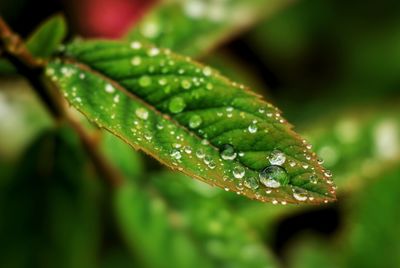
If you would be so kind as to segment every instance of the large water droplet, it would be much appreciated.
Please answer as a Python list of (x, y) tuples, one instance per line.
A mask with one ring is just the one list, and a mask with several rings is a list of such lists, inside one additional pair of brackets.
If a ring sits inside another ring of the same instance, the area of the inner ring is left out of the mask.
[(169, 109), (171, 113), (180, 113), (186, 106), (186, 104), (183, 98), (179, 97), (173, 97), (169, 103)]
[(257, 179), (254, 177), (247, 177), (246, 179), (245, 177), (244, 183), (245, 187), (250, 188), (248, 189), (256, 190), (259, 186)]
[(235, 178), (239, 179), (243, 178), (245, 174), (245, 170), (244, 167), (240, 166), (235, 166), (233, 169), (232, 173)]
[(237, 154), (233, 146), (229, 144), (226, 144), (221, 147), (221, 149), (220, 154), (222, 159), (227, 160), (234, 160), (236, 158)]
[(280, 166), (273, 165), (265, 168), (259, 173), (260, 182), (262, 183), (266, 186), (272, 188), (278, 188), (289, 183), (289, 176), (284, 168)]
[(198, 115), (192, 115), (189, 120), (189, 127), (193, 129), (198, 127), (200, 126), (202, 122), (202, 118)]
[(144, 108), (137, 108), (135, 112), (136, 115), (140, 118), (144, 120), (146, 120), (147, 119), (149, 114), (147, 110)]
[(269, 162), (273, 165), (281, 165), (285, 163), (286, 159), (286, 157), (284, 153), (278, 150), (273, 150), (268, 157)]

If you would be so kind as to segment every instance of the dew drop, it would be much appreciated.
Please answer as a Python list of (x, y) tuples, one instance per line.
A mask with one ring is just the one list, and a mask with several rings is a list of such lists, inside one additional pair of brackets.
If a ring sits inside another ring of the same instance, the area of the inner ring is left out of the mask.
[(250, 133), (256, 133), (258, 129), (256, 125), (254, 124), (250, 124), (248, 127), (249, 134)]
[(170, 153), (170, 156), (175, 159), (177, 160), (181, 159), (182, 156), (180, 151), (176, 149), (172, 149)]
[(168, 79), (162, 78), (158, 80), (159, 85), (163, 86), (167, 84), (167, 80)]
[(236, 158), (237, 154), (233, 146), (229, 144), (226, 144), (222, 146), (220, 152), (221, 158), (225, 160), (234, 160)]
[(244, 177), (245, 173), (245, 169), (241, 166), (235, 166), (233, 169), (232, 173), (235, 178), (240, 179)]
[(254, 177), (248, 177), (244, 179), (244, 186), (250, 189), (255, 190), (259, 187), (259, 185), (257, 179)]
[(202, 118), (198, 115), (192, 115), (189, 120), (189, 127), (193, 129), (194, 129), (200, 126), (202, 122)]
[(196, 157), (200, 159), (204, 158), (205, 156), (205, 154), (203, 150), (202, 149), (198, 149), (196, 152)]
[(140, 118), (144, 120), (148, 120), (147, 119), (149, 115), (148, 111), (144, 108), (137, 108), (135, 112), (136, 115)]
[(189, 146), (185, 146), (184, 149), (185, 153), (190, 154), (192, 153), (192, 148)]
[(146, 75), (145, 75), (141, 77), (140, 77), (138, 82), (141, 87), (146, 87), (150, 86), (152, 82), (150, 77)]
[(131, 63), (132, 65), (137, 66), (141, 64), (141, 58), (138, 56), (136, 56), (132, 58)]
[(155, 56), (159, 54), (160, 52), (161, 51), (157, 48), (153, 47), (154, 48), (150, 48), (148, 51), (148, 55), (151, 56)]
[(279, 166), (285, 163), (286, 159), (286, 157), (284, 153), (278, 150), (273, 150), (268, 157), (269, 162), (273, 165), (279, 165)]
[(105, 91), (108, 93), (114, 93), (115, 92), (115, 88), (110, 84), (107, 84), (105, 87)]
[(169, 103), (169, 106), (168, 106), (171, 113), (179, 113), (183, 111), (183, 110), (186, 106), (186, 104), (183, 98), (179, 97), (173, 97)]
[(325, 177), (330, 178), (333, 176), (332, 172), (330, 170), (326, 170), (324, 173)]
[(130, 45), (132, 49), (135, 49), (136, 50), (141, 48), (142, 47), (141, 43), (137, 41), (133, 41)]
[(205, 67), (203, 70), (203, 74), (206, 76), (210, 76), (212, 73), (212, 69), (209, 67)]
[(185, 79), (186, 80), (182, 80), (181, 83), (181, 85), (183, 89), (189, 89), (191, 88), (191, 84), (190, 81), (189, 81)]
[(283, 185), (287, 185), (289, 182), (289, 177), (286, 171), (283, 167), (274, 165), (264, 168), (259, 174), (260, 182), (264, 184), (267, 187), (274, 188), (278, 188)]
[(306, 201), (307, 199), (307, 192), (304, 190), (296, 188), (294, 188), (293, 191), (293, 197), (298, 201)]

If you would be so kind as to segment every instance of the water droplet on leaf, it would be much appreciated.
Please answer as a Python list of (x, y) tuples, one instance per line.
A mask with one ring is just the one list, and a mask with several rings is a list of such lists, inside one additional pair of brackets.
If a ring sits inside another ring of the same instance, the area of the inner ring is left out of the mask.
[(283, 167), (274, 165), (264, 168), (259, 174), (260, 182), (262, 183), (266, 186), (272, 188), (278, 188), (289, 183), (289, 177), (286, 171)]

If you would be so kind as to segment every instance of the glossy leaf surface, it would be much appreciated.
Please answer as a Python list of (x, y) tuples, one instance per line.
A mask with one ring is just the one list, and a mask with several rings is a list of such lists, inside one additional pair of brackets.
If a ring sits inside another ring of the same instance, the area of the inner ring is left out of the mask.
[(90, 41), (72, 44), (67, 47), (65, 58), (50, 63), (46, 73), (61, 88), (69, 102), (98, 125), (108, 130), (134, 147), (144, 151), (170, 167), (211, 184), (263, 201), (299, 203), (303, 202), (318, 203), (335, 199), (334, 190), (330, 176), (317, 162), (315, 154), (310, 151), (311, 147), (294, 132), (291, 127), (281, 115), (280, 111), (244, 87), (220, 75), (217, 71), (170, 52), (153, 47), (147, 47), (138, 42), (127, 43), (107, 41)]

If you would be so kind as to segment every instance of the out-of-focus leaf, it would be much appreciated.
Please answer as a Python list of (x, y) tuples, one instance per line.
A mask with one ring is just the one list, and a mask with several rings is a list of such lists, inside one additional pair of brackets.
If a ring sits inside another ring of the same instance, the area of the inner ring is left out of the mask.
[(132, 180), (133, 179), (138, 180), (143, 174), (143, 161), (141, 156), (138, 152), (134, 150), (126, 143), (116, 137), (110, 133), (104, 132), (102, 135), (101, 147), (104, 154), (108, 159), (116, 168), (123, 173), (125, 177)]
[(0, 162), (6, 161), (10, 163), (16, 161), (24, 151), (26, 148), (41, 131), (51, 125), (51, 121), (45, 110), (33, 92), (31, 91), (27, 82), (21, 79), (16, 78), (6, 79), (4, 78), (0, 80)]
[[(26, 45), (27, 49), (31, 52), (33, 56), (41, 58), (47, 58), (51, 56), (54, 52), (60, 45), (63, 40), (66, 36), (67, 32), (67, 28), (64, 16), (60, 15), (54, 15), (45, 21), (30, 35), (26, 41)], [(18, 72), (15, 68), (8, 60), (4, 58), (0, 58), (0, 75), (6, 75), (15, 74)]]
[(120, 224), (121, 232), (127, 243), (131, 247), (133, 254), (137, 254), (142, 263), (141, 267), (192, 267), (196, 266), (203, 267), (211, 267), (209, 260), (203, 258), (190, 238), (184, 231), (178, 222), (169, 214), (165, 203), (156, 196), (150, 194), (133, 183), (127, 183), (117, 189), (115, 200), (116, 217)]
[(67, 28), (66, 24), (65, 19), (62, 15), (54, 15), (41, 24), (29, 37), (26, 42), (26, 46), (33, 56), (42, 58), (46, 58), (52, 55), (57, 48), (58, 48), (65, 37), (67, 33)]
[[(208, 198), (198, 194), (195, 190), (188, 188), (185, 182), (189, 179), (180, 174), (166, 172), (155, 174), (149, 186), (129, 185), (119, 190), (117, 197), (117, 211), (121, 224), (122, 231), (128, 243), (137, 254), (143, 258), (143, 263), (148, 267), (262, 267), (276, 267), (276, 262), (258, 238), (247, 227), (245, 222), (233, 215), (219, 198)], [(205, 188), (209, 186), (202, 184)]]
[[(363, 189), (347, 199), (344, 205), (345, 209), (344, 213), (346, 227), (341, 231), (339, 236), (335, 236), (335, 241), (327, 241), (322, 239), (318, 242), (309, 241), (309, 237), (305, 236), (293, 246), (291, 258), (292, 267), (372, 267), (398, 267), (400, 263), (400, 257), (398, 253), (400, 249), (400, 219), (398, 211), (398, 205), (400, 201), (400, 168), (391, 171), (386, 174), (380, 175), (380, 179), (370, 184), (366, 185)], [(321, 265), (322, 263), (330, 264), (330, 266)]]
[(203, 1), (191, 0), (183, 1), (173, 0), (163, 2), (147, 15), (138, 25), (134, 25), (132, 30), (128, 34), (128, 39), (133, 40), (148, 41), (155, 44), (160, 47), (169, 48), (175, 51), (189, 56), (196, 57), (203, 55), (230, 37), (239, 33), (261, 19), (267, 17), (288, 4), (292, 0), (244, 0), (222, 1)]
[(65, 58), (51, 62), (47, 69), (47, 74), (63, 92), (69, 102), (98, 125), (108, 130), (134, 147), (144, 151), (168, 166), (211, 184), (237, 192), (251, 198), (265, 201), (295, 203), (317, 203), (335, 200), (335, 194), (329, 174), (318, 164), (315, 154), (310, 151), (308, 145), (293, 131), (291, 126), (282, 118), (279, 110), (242, 86), (235, 83), (220, 75), (217, 71), (165, 50), (160, 50), (154, 47), (145, 47), (139, 42), (126, 43), (106, 41), (76, 42), (67, 47)]
[(398, 105), (394, 105), (386, 104), (385, 108), (380, 107), (355, 107), (339, 116), (336, 113), (335, 117), (323, 119), (320, 123), (314, 122), (309, 130), (304, 131), (314, 145), (316, 153), (324, 159), (324, 165), (328, 168), (334, 171), (336, 180), (338, 185), (344, 192), (356, 189), (374, 179), (379, 179), (379, 175), (385, 172), (393, 166), (400, 163), (400, 119)]
[(0, 58), (0, 76), (11, 75), (16, 74), (16, 72), (17, 72), (15, 68), (8, 60), (4, 58)]
[(100, 235), (99, 231), (100, 225), (98, 192), (99, 188), (92, 179), (93, 175), (89, 171), (83, 152), (79, 148), (79, 143), (67, 128), (59, 132), (46, 132), (32, 145), (18, 166), (14, 175), (1, 190), (0, 199), (0, 236), (2, 240), (0, 254), (0, 267), (95, 267), (99, 246)]

